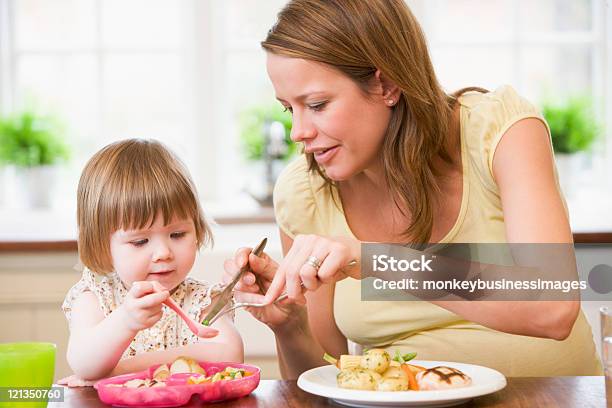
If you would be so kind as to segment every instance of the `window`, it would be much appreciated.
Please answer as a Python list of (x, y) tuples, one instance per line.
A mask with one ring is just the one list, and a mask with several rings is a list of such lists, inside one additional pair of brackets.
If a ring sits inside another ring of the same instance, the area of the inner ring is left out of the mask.
[(233, 0), (229, 1), (212, 1), (207, 18), (212, 18), (212, 36), (210, 56), (202, 56), (211, 61), (213, 72), (213, 108), (215, 112), (215, 127), (213, 132), (216, 145), (216, 166), (214, 170), (217, 177), (216, 197), (231, 197), (248, 188), (254, 177), (260, 176), (256, 169), (253, 175), (253, 167), (244, 161), (239, 138), (239, 116), (245, 110), (254, 106), (276, 102), (272, 86), (267, 76), (265, 65), (265, 54), (260, 45), (266, 34), (276, 20), (276, 14), (286, 2), (285, 0), (254, 1), (250, 0)]
[(184, 3), (171, 0), (34, 0), (0, 0), (2, 65), (0, 109), (5, 113), (33, 106), (40, 111), (57, 115), (66, 123), (73, 159), (62, 178), (61, 195), (64, 203), (73, 202), (79, 173), (86, 160), (99, 148), (112, 141), (128, 137), (151, 137), (164, 141), (177, 151), (190, 167), (197, 161), (197, 150), (193, 149), (195, 134), (193, 127), (193, 97), (194, 79), (187, 47), (189, 33), (188, 15)]
[(472, 85), (493, 89), (503, 84), (510, 84), (533, 103), (540, 106), (545, 97), (562, 99), (575, 94), (591, 94), (599, 121), (604, 125), (601, 137), (582, 164), (580, 173), (576, 177), (579, 185), (603, 194), (606, 184), (611, 188), (610, 175), (612, 171), (612, 136), (605, 118), (612, 118), (612, 82), (610, 56), (612, 44), (612, 13), (609, 2), (602, 0), (492, 0), (488, 1), (468, 0), (413, 1), (419, 20), (423, 23), (430, 46), (433, 61), (441, 83), (450, 91)]
[[(273, 90), (265, 72), (265, 56), (259, 45), (285, 1), (207, 0), (0, 0), (0, 112), (10, 112), (29, 103), (34, 103), (63, 117), (69, 125), (69, 139), (73, 147), (73, 159), (63, 178), (63, 195), (72, 201), (80, 169), (93, 152), (111, 141), (128, 137), (153, 137), (168, 143), (187, 163), (205, 200), (231, 198), (243, 189), (251, 171), (242, 159), (239, 143), (238, 115), (246, 108), (274, 100)], [(537, 104), (546, 91), (563, 96), (578, 90), (592, 92), (601, 107), (600, 118), (611, 117), (610, 40), (611, 10), (605, 0), (407, 0), (425, 30), (434, 63), (442, 84), (450, 91), (464, 86), (477, 85), (492, 89), (506, 82)], [(601, 140), (590, 163), (591, 180), (601, 180), (612, 171), (612, 143)]]

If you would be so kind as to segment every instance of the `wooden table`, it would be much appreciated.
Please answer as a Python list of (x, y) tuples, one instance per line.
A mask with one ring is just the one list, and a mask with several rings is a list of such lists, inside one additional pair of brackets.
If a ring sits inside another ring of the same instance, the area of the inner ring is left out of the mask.
[[(606, 407), (604, 377), (592, 376), (594, 377), (553, 377), (509, 378), (507, 388), (490, 395), (479, 397), (461, 406), (468, 407), (564, 407), (572, 408)], [(242, 408), (263, 407), (267, 408), (314, 407), (339, 407), (327, 399), (309, 394), (298, 388), (295, 381), (262, 380), (258, 388), (250, 396), (229, 402), (206, 405), (212, 408), (238, 407)], [(50, 403), (48, 407), (67, 407), (82, 408), (93, 407), (108, 407), (98, 399), (97, 392), (91, 387), (66, 389), (64, 403)], [(203, 406), (200, 404), (192, 403), (184, 407)]]

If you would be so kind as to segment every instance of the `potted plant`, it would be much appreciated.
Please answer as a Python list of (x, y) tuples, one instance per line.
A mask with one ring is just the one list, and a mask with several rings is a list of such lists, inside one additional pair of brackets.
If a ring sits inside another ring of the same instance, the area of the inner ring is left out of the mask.
[(57, 165), (69, 158), (69, 149), (62, 137), (62, 128), (57, 119), (49, 116), (40, 115), (28, 110), (11, 116), (0, 118), (0, 163), (14, 168), (17, 191), (22, 195), (24, 206), (32, 208), (44, 208), (50, 206), (53, 189), (57, 176)]
[(546, 102), (543, 106), (542, 112), (550, 127), (552, 143), (560, 181), (564, 191), (568, 196), (572, 192), (577, 176), (580, 172), (584, 158), (584, 153), (590, 149), (598, 134), (598, 128), (593, 111), (591, 99), (585, 96), (573, 96), (562, 102)]
[(287, 160), (297, 152), (297, 145), (290, 140), (291, 123), (291, 114), (284, 110), (277, 102), (253, 107), (241, 113), (240, 118), (240, 137), (242, 149), (246, 160), (255, 168), (251, 173), (255, 178), (247, 190), (261, 205), (269, 207), (272, 203), (272, 191), (277, 177)]

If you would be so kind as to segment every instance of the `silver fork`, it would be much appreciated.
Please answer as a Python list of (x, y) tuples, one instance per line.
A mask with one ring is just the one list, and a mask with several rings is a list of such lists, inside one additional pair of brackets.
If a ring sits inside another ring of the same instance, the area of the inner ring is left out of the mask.
[[(210, 321), (208, 325), (210, 326), (212, 324), (222, 316), (232, 311), (240, 308), (249, 307), (253, 307), (257, 308), (267, 306), (267, 304), (260, 303), (242, 302), (237, 302), (231, 307), (225, 309), (221, 311), (214, 317)], [(277, 303), (287, 298), (289, 294), (285, 293), (277, 298), (272, 304)]]
[[(232, 311), (240, 308), (249, 307), (253, 307), (258, 308), (268, 306), (268, 304), (247, 302), (237, 302), (231, 307), (225, 309), (221, 311), (209, 321), (208, 326), (212, 324), (222, 316)], [(288, 297), (288, 293), (282, 293), (272, 304), (280, 302)], [(357, 260), (351, 260), (347, 265), (348, 268), (357, 264)], [(302, 281), (301, 286), (304, 289), (304, 285)]]

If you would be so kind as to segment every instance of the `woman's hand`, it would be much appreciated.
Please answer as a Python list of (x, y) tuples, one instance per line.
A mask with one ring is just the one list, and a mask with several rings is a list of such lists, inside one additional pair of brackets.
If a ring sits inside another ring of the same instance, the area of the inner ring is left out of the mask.
[[(263, 303), (265, 298), (264, 295), (271, 283), (278, 268), (278, 264), (265, 253), (258, 257), (251, 253), (251, 248), (240, 248), (236, 253), (233, 259), (226, 260), (224, 265), (225, 273), (222, 280), (226, 283), (230, 282), (239, 271), (248, 261), (251, 272), (245, 272), (242, 278), (235, 287), (235, 298), (237, 302), (242, 302)], [(284, 300), (265, 307), (255, 308), (246, 308), (255, 318), (273, 329), (284, 325), (292, 316), (296, 316), (298, 306), (288, 300)]]
[(265, 302), (273, 302), (283, 291), (285, 287), (289, 299), (298, 303), (305, 304), (306, 300), (303, 294), (303, 290), (314, 291), (322, 285), (336, 282), (349, 277), (360, 279), (360, 270), (361, 242), (354, 239), (343, 237), (336, 237), (332, 238), (315, 235), (297, 235), (293, 241), (293, 244), (276, 271), (274, 278), (265, 296)]
[(140, 281), (133, 283), (123, 303), (120, 307), (123, 313), (125, 323), (130, 330), (137, 331), (152, 327), (156, 322), (160, 320), (163, 314), (162, 307), (162, 302), (166, 300), (169, 296), (169, 291), (162, 286), (159, 282), (153, 281)]

